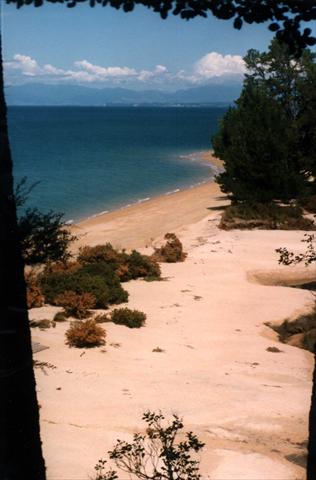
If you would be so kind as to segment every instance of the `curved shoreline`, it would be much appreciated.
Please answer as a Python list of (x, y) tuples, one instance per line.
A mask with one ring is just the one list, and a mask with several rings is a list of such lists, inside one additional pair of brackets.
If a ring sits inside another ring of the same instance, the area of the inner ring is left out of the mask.
[[(118, 248), (141, 248), (151, 246), (156, 239), (161, 237), (169, 231), (179, 230), (208, 216), (211, 208), (218, 207), (227, 203), (213, 179), (209, 179), (185, 189), (180, 189), (150, 198), (126, 206), (119, 209), (94, 215), (71, 226), (71, 231), (79, 237), (74, 246), (74, 252), (81, 246), (86, 244), (93, 245), (109, 242)], [(205, 151), (203, 159), (208, 161), (218, 169), (220, 165), (215, 163), (211, 153)]]

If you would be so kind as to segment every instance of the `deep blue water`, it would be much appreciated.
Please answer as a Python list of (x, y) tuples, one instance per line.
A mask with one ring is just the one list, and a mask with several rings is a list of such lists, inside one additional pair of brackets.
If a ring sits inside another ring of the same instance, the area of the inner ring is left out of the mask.
[(44, 211), (50, 209), (65, 213), (65, 219), (80, 219), (106, 210), (110, 210), (160, 194), (187, 187), (209, 178), (213, 173), (209, 165), (204, 163), (198, 153), (211, 147), (211, 137), (218, 128), (218, 121), (226, 110), (222, 108), (164, 108), (150, 107), (138, 108), (128, 107), (124, 108), (56, 107), (10, 107), (9, 112), (9, 132), (14, 162), (14, 171), (16, 183), (24, 176), (28, 177), (29, 184), (40, 181), (30, 195), (28, 205), (37, 206)]

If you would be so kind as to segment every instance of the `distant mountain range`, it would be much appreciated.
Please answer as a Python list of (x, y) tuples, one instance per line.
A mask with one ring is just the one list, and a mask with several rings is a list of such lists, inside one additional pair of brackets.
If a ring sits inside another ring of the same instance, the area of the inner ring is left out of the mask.
[(98, 106), (153, 105), (187, 105), (230, 104), (239, 96), (241, 89), (241, 83), (221, 84), (215, 84), (179, 90), (175, 92), (169, 92), (154, 90), (137, 91), (123, 88), (101, 88), (101, 89), (72, 85), (60, 85), (34, 84), (29, 83), (23, 85), (7, 86), (5, 91), (8, 105), (17, 106)]

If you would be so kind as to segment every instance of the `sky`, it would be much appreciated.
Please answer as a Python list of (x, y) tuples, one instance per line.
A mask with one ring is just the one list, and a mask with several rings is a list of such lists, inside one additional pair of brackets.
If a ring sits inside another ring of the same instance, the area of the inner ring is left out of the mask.
[(158, 14), (139, 6), (131, 13), (125, 13), (109, 7), (103, 8), (99, 6), (92, 8), (82, 4), (73, 9), (57, 4), (47, 4), (40, 8), (29, 6), (17, 10), (13, 5), (3, 5), (2, 19), (3, 51), (5, 63), (5, 80), (7, 85), (29, 83), (79, 84), (94, 87), (122, 87), (142, 90), (150, 88), (165, 90), (173, 90), (212, 83), (226, 83), (241, 79), (245, 69), (242, 58), (250, 47), (266, 51), (272, 36), (266, 25), (245, 25), (240, 32), (232, 28), (232, 21), (222, 21), (210, 16), (208, 19), (196, 18), (187, 22), (171, 15), (167, 20), (162, 20)]

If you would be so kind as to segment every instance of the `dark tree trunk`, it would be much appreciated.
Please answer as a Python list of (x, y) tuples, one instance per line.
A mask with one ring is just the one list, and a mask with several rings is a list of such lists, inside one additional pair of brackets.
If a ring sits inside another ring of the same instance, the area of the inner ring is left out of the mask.
[(31, 343), (26, 300), (26, 291), (24, 279), (24, 266), (17, 236), (16, 210), (13, 193), (13, 183), (12, 164), (7, 127), (7, 114), (4, 93), (1, 41), (0, 31), (0, 480), (45, 480), (45, 467), (41, 447), (39, 424), (39, 418), (32, 359)]
[(316, 343), (314, 346), (315, 355), (314, 358), (315, 363), (314, 365), (313, 382), (310, 413), (309, 416), (309, 436), (308, 449), (307, 472), (307, 480), (316, 480)]

